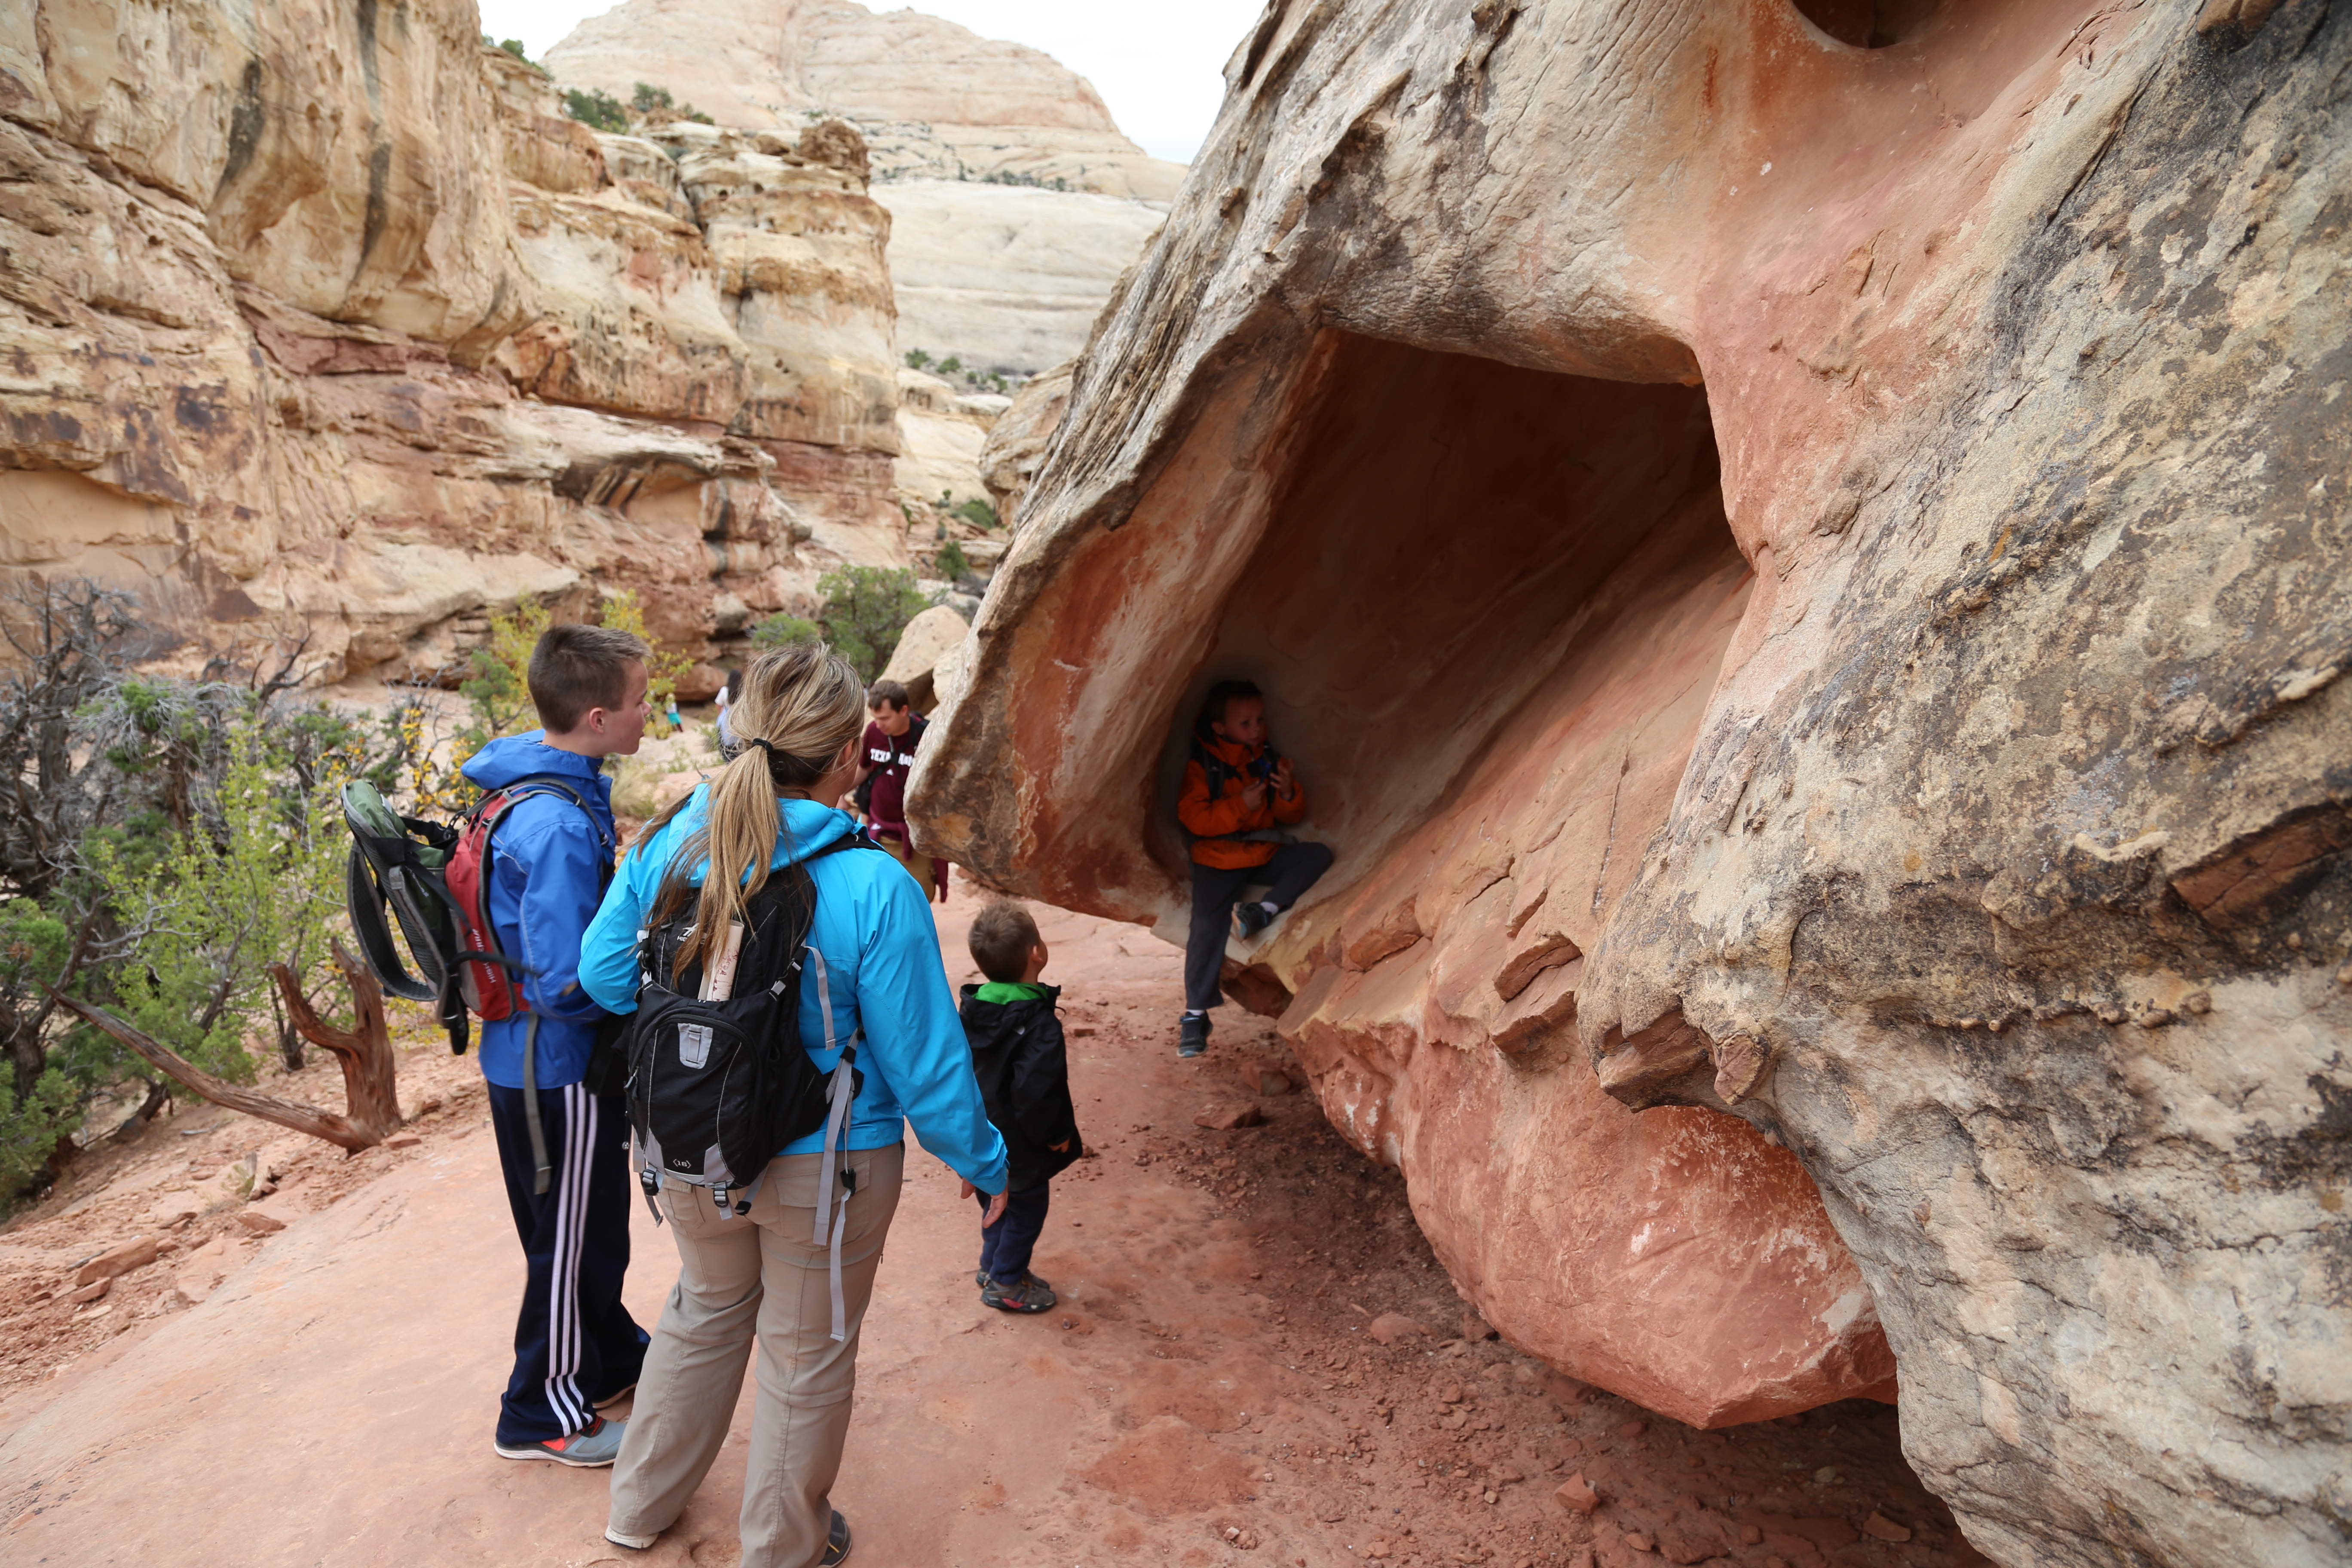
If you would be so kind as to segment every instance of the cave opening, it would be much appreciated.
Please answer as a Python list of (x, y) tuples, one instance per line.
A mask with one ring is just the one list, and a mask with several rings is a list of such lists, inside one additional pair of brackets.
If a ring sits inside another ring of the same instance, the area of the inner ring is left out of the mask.
[[(1307, 833), (1339, 848), (1331, 889), (1349, 883), (1436, 807), (1470, 765), (1495, 747), (1576, 745), (1538, 693), (1565, 664), (1605, 664), (1612, 625), (1662, 578), (1746, 576), (1723, 510), (1717, 454), (1704, 386), (1603, 381), (1333, 331), (1318, 346), (1303, 426), (1255, 552), (1225, 601), (1208, 654), (1179, 700), (1160, 784), (1171, 803), (1182, 770), (1189, 721), (1209, 682), (1234, 676), (1264, 687), (1274, 744), (1297, 761), (1310, 795)], [(1160, 851), (1172, 868), (1186, 858), (1171, 830)]]
[(1795, 11), (1838, 42), (1860, 48), (1882, 48), (1910, 41), (1924, 32), (1940, 9), (1944, 0), (1790, 0)]

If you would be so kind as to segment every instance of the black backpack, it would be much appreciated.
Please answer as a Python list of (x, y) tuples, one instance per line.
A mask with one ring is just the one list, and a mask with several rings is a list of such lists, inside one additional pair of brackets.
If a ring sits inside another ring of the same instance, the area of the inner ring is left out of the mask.
[(730, 996), (724, 1000), (700, 1000), (705, 967), (699, 961), (674, 977), (675, 956), (694, 928), (695, 906), (646, 931), (640, 942), (640, 1003), (628, 1030), (626, 1097), (640, 1164), (639, 1182), (657, 1224), (663, 1219), (656, 1196), (666, 1181), (706, 1188), (720, 1211), (747, 1214), (767, 1164), (783, 1146), (825, 1127), (829, 1157), (846, 1130), (848, 1109), (863, 1079), (854, 1065), (861, 1033), (853, 1035), (830, 1075), (817, 1068), (801, 1041), (800, 995), (813, 971), (826, 1021), (826, 1049), (834, 1048), (828, 978), (822, 955), (809, 940), (817, 898), (808, 862), (845, 848), (880, 848), (861, 834), (851, 833), (772, 873), (748, 905)]

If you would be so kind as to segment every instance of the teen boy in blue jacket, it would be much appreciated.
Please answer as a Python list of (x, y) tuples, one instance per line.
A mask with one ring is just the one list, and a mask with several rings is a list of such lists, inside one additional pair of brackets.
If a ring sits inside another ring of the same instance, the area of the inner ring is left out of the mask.
[[(621, 1097), (591, 1095), (582, 1082), (604, 1010), (578, 985), (582, 938), (596, 911), (614, 862), (614, 827), (603, 758), (636, 752), (649, 714), (645, 643), (623, 631), (570, 624), (551, 627), (532, 652), (527, 681), (544, 730), (494, 741), (462, 766), (465, 776), (488, 792), (547, 780), (499, 820), (490, 841), (488, 910), (499, 948), (525, 967), (520, 981), (527, 1010), (483, 1025), (479, 1056), (513, 1219), (527, 1258), (527, 1280), (515, 1333), (515, 1360), (499, 1417), (495, 1446), (499, 1456), (590, 1467), (612, 1464), (623, 1428), (595, 1413), (637, 1383), (647, 1339), (619, 1299), (630, 1252), (627, 1118)], [(535, 1089), (550, 1179), (541, 1193), (526, 1101), (526, 1071)]]

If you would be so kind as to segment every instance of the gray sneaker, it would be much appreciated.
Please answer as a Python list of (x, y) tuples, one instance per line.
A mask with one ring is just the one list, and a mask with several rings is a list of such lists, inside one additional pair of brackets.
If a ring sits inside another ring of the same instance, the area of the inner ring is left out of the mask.
[(624, 1436), (626, 1422), (595, 1417), (587, 1427), (563, 1437), (518, 1444), (498, 1443), (495, 1449), (500, 1457), (519, 1460), (547, 1460), (578, 1468), (601, 1468), (614, 1465)]
[[(983, 1269), (975, 1271), (974, 1281), (976, 1286), (985, 1288), (990, 1281), (991, 1277), (987, 1271)], [(1031, 1272), (1024, 1275), (1027, 1280), (1039, 1287), (1051, 1289), (1050, 1283)]]

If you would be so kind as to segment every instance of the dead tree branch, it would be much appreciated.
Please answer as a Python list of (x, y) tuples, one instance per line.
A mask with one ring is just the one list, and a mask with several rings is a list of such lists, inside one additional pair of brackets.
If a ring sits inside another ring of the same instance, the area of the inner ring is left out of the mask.
[(112, 1037), (176, 1082), (214, 1102), (355, 1152), (376, 1145), (401, 1125), (396, 1091), (396, 1064), (381, 989), (366, 969), (337, 942), (332, 955), (353, 995), (356, 1028), (348, 1032), (327, 1026), (301, 995), (296, 977), (283, 963), (270, 966), (296, 1027), (308, 1040), (335, 1054), (343, 1070), (348, 1114), (341, 1114), (220, 1080), (104, 1008), (51, 991), (57, 1002)]

